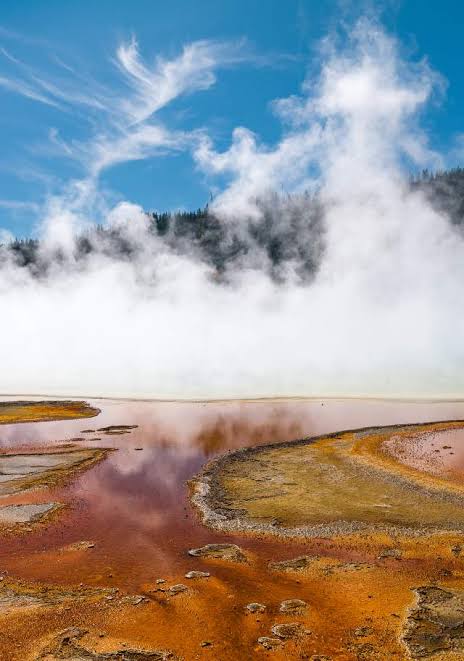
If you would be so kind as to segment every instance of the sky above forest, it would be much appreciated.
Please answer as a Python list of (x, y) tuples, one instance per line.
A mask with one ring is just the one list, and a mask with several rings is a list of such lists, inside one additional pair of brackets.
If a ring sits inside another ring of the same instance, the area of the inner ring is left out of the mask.
[[(70, 2), (59, 0), (3, 0), (0, 10), (0, 131), (3, 156), (0, 163), (0, 227), (17, 237), (37, 234), (46, 201), (63, 191), (71, 181), (94, 181), (110, 206), (124, 199), (149, 210), (191, 209), (201, 206), (226, 187), (234, 168), (218, 163), (208, 167), (211, 146), (217, 158), (231, 148), (243, 128), (256, 142), (256, 149), (271, 149), (282, 139), (282, 119), (278, 99), (288, 99), (311, 87), (311, 75), (318, 71), (327, 35), (344, 39), (351, 24), (364, 16), (374, 17), (399, 43), (405, 60), (426, 63), (441, 77), (433, 100), (424, 107), (421, 121), (431, 147), (444, 156), (443, 165), (447, 167), (461, 163), (461, 111), (464, 95), (461, 55), (463, 5), (455, 0), (425, 3), (415, 0), (370, 3), (327, 0), (215, 0), (162, 2), (109, 0)], [(100, 208), (92, 209), (90, 221), (99, 222)]]

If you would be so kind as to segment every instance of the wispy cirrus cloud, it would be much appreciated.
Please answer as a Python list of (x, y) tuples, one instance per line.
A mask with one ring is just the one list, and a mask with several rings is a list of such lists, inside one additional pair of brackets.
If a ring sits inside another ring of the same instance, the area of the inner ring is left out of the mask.
[(177, 55), (169, 59), (158, 56), (150, 63), (143, 59), (136, 38), (132, 38), (118, 46), (113, 62), (121, 75), (120, 85), (115, 87), (99, 83), (70, 66), (59, 57), (52, 58), (59, 69), (45, 73), (37, 71), (2, 46), (0, 52), (9, 69), (4, 74), (0, 67), (0, 88), (53, 107), (64, 112), (82, 115), (86, 110), (91, 112), (84, 115), (92, 127), (88, 139), (69, 139), (54, 128), (49, 132), (51, 151), (80, 162), (85, 176), (98, 177), (101, 172), (119, 163), (147, 158), (154, 154), (187, 149), (198, 139), (198, 131), (173, 130), (160, 121), (156, 113), (181, 96), (208, 89), (215, 83), (218, 68), (237, 64), (253, 57), (243, 40), (235, 43), (201, 40), (185, 45)]
[(116, 55), (116, 64), (123, 77), (126, 88), (132, 91), (124, 93), (104, 106), (108, 121), (105, 128), (98, 133), (91, 142), (78, 145), (78, 150), (92, 176), (98, 176), (102, 171), (122, 162), (147, 158), (160, 150), (166, 152), (187, 149), (197, 138), (197, 131), (188, 132), (170, 129), (158, 119), (157, 113), (175, 99), (187, 94), (208, 89), (216, 82), (215, 70), (219, 67), (228, 65), (239, 60), (239, 49), (237, 45), (205, 41), (194, 42), (184, 47), (179, 55), (171, 59), (157, 57), (150, 67), (143, 59), (136, 40), (132, 38), (129, 42), (119, 45)]
[(143, 60), (137, 40), (133, 37), (130, 41), (120, 44), (117, 50), (115, 61), (125, 83), (125, 92), (107, 104), (105, 109), (109, 119), (104, 130), (99, 132), (92, 143), (80, 145), (81, 151), (92, 175), (97, 177), (100, 172), (122, 162), (144, 159), (154, 154), (188, 149), (198, 142), (201, 131), (197, 130), (186, 131), (169, 129), (156, 114), (177, 98), (208, 89), (215, 84), (217, 69), (238, 64), (252, 57), (243, 41), (233, 43), (203, 40), (185, 45), (177, 56), (169, 59), (159, 56), (150, 64)]
[(258, 66), (269, 64), (252, 53), (245, 42), (196, 41), (183, 46), (177, 54), (168, 59), (159, 55), (150, 60), (143, 57), (136, 38), (119, 44), (112, 61), (119, 78), (98, 82), (81, 69), (71, 66), (49, 53), (48, 66), (43, 70), (33, 67), (4, 48), (0, 48), (0, 87), (63, 111), (80, 122), (78, 132), (67, 132), (68, 121), (63, 131), (54, 126), (48, 130), (48, 143), (28, 145), (28, 151), (39, 156), (64, 158), (80, 168), (81, 174), (59, 185), (58, 193), (46, 194), (42, 210), (41, 231), (43, 236), (53, 242), (58, 237), (71, 248), (76, 229), (101, 218), (101, 209), (105, 214), (107, 191), (99, 185), (100, 174), (119, 164), (184, 151), (193, 151), (203, 139), (203, 128), (172, 128), (159, 113), (176, 99), (211, 88), (215, 83), (218, 69), (237, 65), (246, 61), (252, 61)]
[(37, 212), (40, 207), (37, 203), (33, 202), (5, 199), (0, 199), (0, 208), (5, 209), (11, 210), (26, 211), (30, 211)]
[(210, 88), (216, 82), (215, 70), (220, 66), (224, 66), (243, 61), (242, 42), (235, 44), (204, 40), (194, 42), (184, 46), (181, 53), (175, 58), (169, 60), (158, 56), (151, 68), (142, 61), (137, 41), (133, 37), (130, 42), (121, 44), (117, 50), (117, 63), (127, 82), (134, 92), (129, 99), (123, 99), (120, 108), (132, 122), (140, 122), (147, 119), (174, 99), (182, 95)]
[(16, 93), (33, 100), (48, 105), (60, 108), (60, 104), (51, 97), (41, 91), (39, 87), (31, 85), (31, 84), (21, 79), (14, 79), (3, 76), (0, 76), (0, 87), (8, 91)]
[(104, 110), (107, 100), (103, 91), (98, 89), (94, 81), (87, 79), (84, 86), (78, 83), (78, 78), (70, 69), (71, 77), (65, 78), (56, 74), (52, 74), (53, 80), (40, 73), (34, 68), (17, 57), (4, 47), (0, 47), (0, 53), (10, 68), (0, 76), (0, 85), (10, 91), (15, 92), (33, 100), (53, 106), (65, 112), (70, 112), (77, 106), (84, 106)]

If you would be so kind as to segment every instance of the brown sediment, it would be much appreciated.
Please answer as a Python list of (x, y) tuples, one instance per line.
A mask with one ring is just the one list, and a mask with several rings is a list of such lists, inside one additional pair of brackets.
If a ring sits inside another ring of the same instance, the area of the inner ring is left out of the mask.
[(235, 544), (223, 543), (221, 544), (209, 544), (199, 548), (189, 550), (188, 554), (193, 557), (210, 558), (219, 559), (234, 562), (247, 562), (247, 558), (240, 548)]
[(386, 451), (386, 441), (393, 436), (408, 441), (419, 435), (463, 428), (463, 421), (444, 422), (363, 429), (318, 437), (239, 450), (211, 461), (191, 483), (193, 503), (201, 513), (203, 523), (218, 530), (267, 533), (282, 536), (317, 537), (375, 530), (417, 532), (447, 530), (464, 531), (464, 486), (458, 483), (452, 484), (439, 476), (427, 474), (401, 463)]
[(403, 640), (409, 652), (413, 658), (423, 658), (445, 654), (447, 658), (457, 657), (462, 658), (464, 654), (464, 590), (446, 590), (435, 585), (429, 585), (416, 588), (417, 601), (411, 608), (408, 615), (403, 636)]
[(92, 407), (83, 401), (15, 401), (13, 402), (0, 402), (0, 424), (25, 423), (82, 418), (87, 418), (97, 416), (101, 410)]
[(172, 652), (164, 650), (154, 650), (128, 649), (125, 645), (121, 648), (112, 650), (108, 652), (91, 650), (83, 641), (90, 631), (76, 627), (70, 627), (56, 636), (50, 645), (47, 646), (37, 658), (37, 660), (52, 661), (55, 659), (66, 659), (73, 661), (84, 659), (91, 661), (164, 661), (170, 660), (175, 661), (176, 657)]

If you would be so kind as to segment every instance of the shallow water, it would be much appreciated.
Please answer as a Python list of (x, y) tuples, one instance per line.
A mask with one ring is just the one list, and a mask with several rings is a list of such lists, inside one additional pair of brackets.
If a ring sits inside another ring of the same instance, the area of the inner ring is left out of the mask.
[[(263, 560), (290, 557), (328, 543), (324, 540), (296, 543), (219, 534), (203, 527), (190, 505), (186, 483), (207, 460), (230, 449), (373, 425), (419, 422), (464, 418), (464, 403), (331, 400), (204, 403), (149, 402), (90, 400), (90, 404), (102, 409), (99, 416), (82, 420), (0, 425), (0, 446), (3, 451), (23, 450), (63, 444), (76, 437), (102, 438), (98, 441), (77, 442), (79, 446), (115, 448), (106, 459), (75, 477), (64, 487), (43, 489), (2, 499), (4, 504), (55, 501), (70, 504), (56, 519), (25, 534), (6, 537), (0, 547), (0, 571), (24, 578), (34, 578), (47, 582), (112, 586), (137, 592), (143, 589), (143, 585), (160, 577), (167, 578), (192, 569), (192, 561), (185, 552), (190, 548), (217, 541), (234, 541), (244, 548), (257, 552)], [(139, 427), (124, 435), (82, 434), (82, 430), (114, 425), (134, 425)], [(74, 552), (62, 552), (63, 547), (83, 540), (95, 542), (95, 548)], [(461, 432), (450, 444), (457, 448), (464, 438)], [(218, 568), (217, 573), (230, 573), (230, 568)], [(464, 448), (458, 454), (463, 467)]]
[(464, 429), (455, 429), (433, 433), (425, 433), (410, 439), (410, 443), (405, 445), (403, 438), (398, 444), (394, 436), (384, 444), (386, 450), (402, 463), (426, 473), (462, 484), (464, 477)]

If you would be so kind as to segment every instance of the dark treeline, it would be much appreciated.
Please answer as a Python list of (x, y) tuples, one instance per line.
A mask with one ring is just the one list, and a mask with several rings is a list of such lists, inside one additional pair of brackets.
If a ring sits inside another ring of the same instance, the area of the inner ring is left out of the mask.
[[(189, 255), (203, 261), (215, 270), (219, 276), (227, 274), (228, 269), (243, 267), (260, 268), (269, 271), (275, 280), (286, 279), (289, 265), (296, 276), (303, 280), (310, 278), (316, 271), (323, 249), (323, 212), (317, 196), (302, 195), (286, 196), (272, 195), (257, 203), (260, 218), (223, 222), (207, 207), (189, 212), (161, 213), (148, 213), (148, 234), (142, 243), (130, 238), (130, 234), (119, 228), (97, 226), (77, 236), (72, 254), (73, 265), (83, 264), (92, 255), (98, 254), (116, 259), (135, 259), (145, 249), (157, 250), (160, 243), (176, 253)], [(10, 260), (18, 266), (26, 268), (39, 277), (47, 274), (51, 268), (70, 259), (59, 248), (45, 255), (37, 239), (16, 240), (0, 248), (0, 263)], [(150, 237), (158, 240), (151, 244)]]
[(464, 168), (460, 167), (446, 171), (432, 172), (424, 169), (418, 176), (411, 178), (410, 185), (413, 190), (420, 190), (424, 192), (427, 198), (436, 210), (446, 215), (454, 225), (464, 225)]
[[(142, 243), (130, 238), (130, 234), (118, 228), (97, 226), (77, 236), (72, 254), (72, 265), (84, 266), (89, 257), (96, 254), (123, 260), (134, 260), (145, 250), (144, 259), (147, 258), (147, 246), (154, 237), (153, 250), (157, 250), (160, 244), (179, 254), (191, 255), (212, 267), (220, 277), (226, 275), (228, 270), (244, 267), (260, 268), (268, 272), (277, 281), (286, 279), (289, 273), (303, 281), (310, 280), (316, 272), (324, 250), (324, 209), (318, 195), (283, 196), (275, 194), (256, 202), (259, 212), (257, 219), (250, 218), (222, 221), (207, 207), (189, 212), (161, 213), (148, 213), (148, 235)], [(452, 170), (432, 173), (426, 170), (410, 179), (409, 186), (414, 191), (420, 190), (437, 210), (447, 215), (451, 223), (464, 226), (464, 168), (457, 168)], [(52, 267), (69, 261), (69, 256), (57, 249), (44, 255), (39, 241), (31, 239), (13, 241), (10, 245), (0, 246), (0, 267), (8, 261), (26, 269), (38, 277), (46, 276)]]

